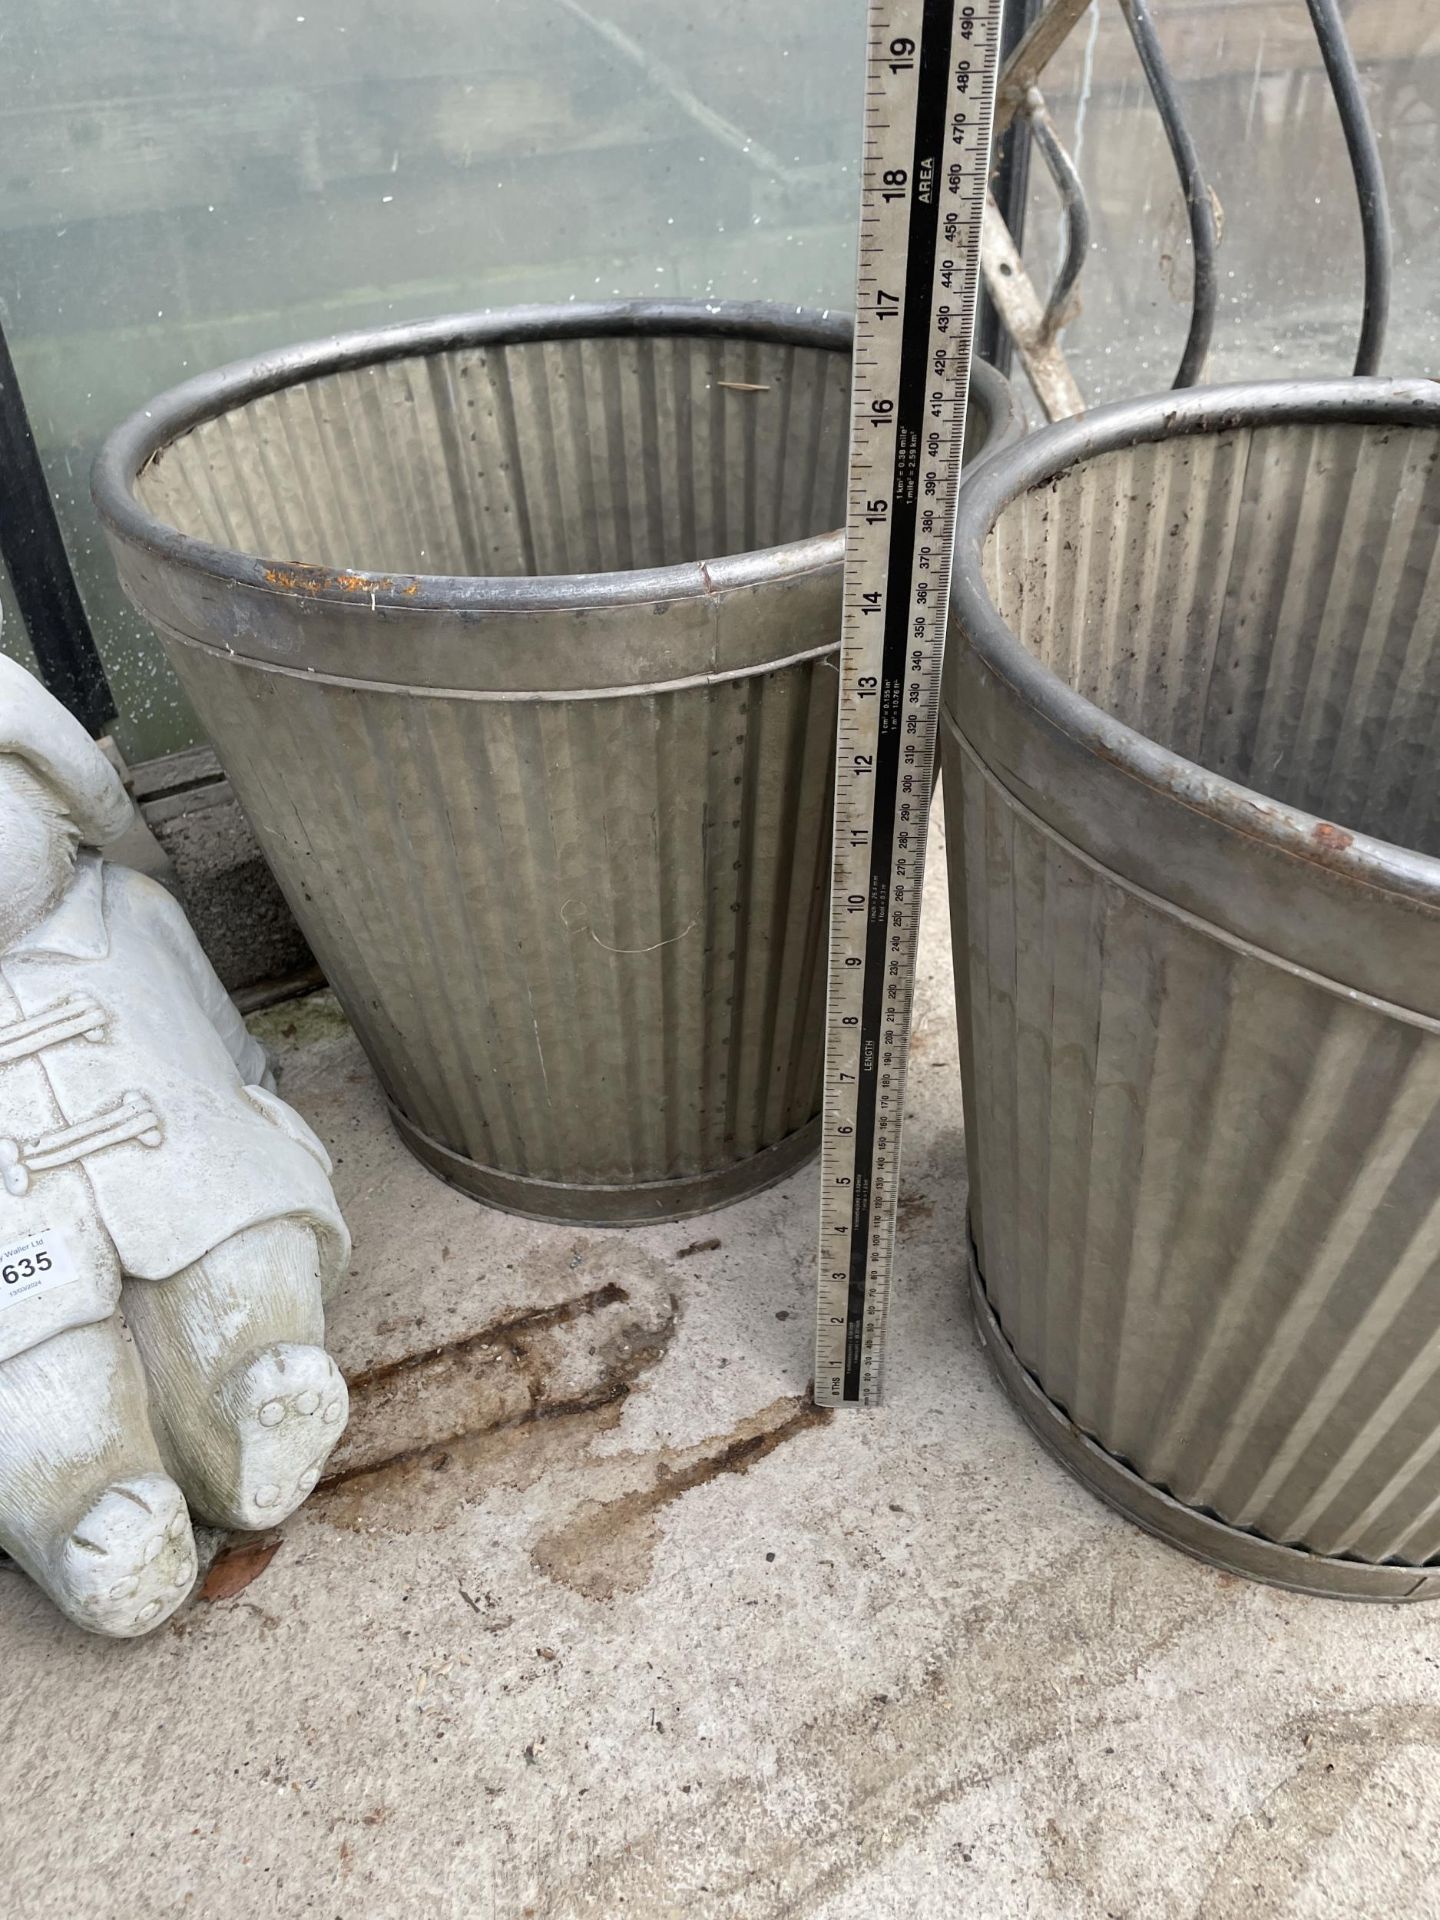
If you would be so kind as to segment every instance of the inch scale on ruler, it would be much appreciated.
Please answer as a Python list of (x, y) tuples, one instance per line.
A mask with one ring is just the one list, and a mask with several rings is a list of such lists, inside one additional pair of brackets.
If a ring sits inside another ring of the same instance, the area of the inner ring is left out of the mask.
[(822, 1405), (875, 1404), (879, 1398), (898, 1193), (899, 1158), (925, 844), (929, 815), (953, 536), (976, 303), (1003, 0), (870, 0), (836, 783), (822, 1150), (815, 1398)]

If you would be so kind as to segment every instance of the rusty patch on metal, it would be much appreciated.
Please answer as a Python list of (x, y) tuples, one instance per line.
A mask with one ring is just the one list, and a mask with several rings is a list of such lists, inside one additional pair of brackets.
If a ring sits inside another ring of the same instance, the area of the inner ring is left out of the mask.
[[(640, 1462), (650, 1467), (650, 1482), (608, 1499), (585, 1501), (564, 1523), (542, 1536), (532, 1549), (532, 1562), (549, 1577), (594, 1600), (641, 1589), (648, 1581), (659, 1537), (656, 1516), (660, 1510), (721, 1476), (745, 1473), (784, 1442), (830, 1420), (833, 1410), (816, 1406), (812, 1400), (787, 1395), (744, 1419), (731, 1431), (683, 1449), (664, 1448)], [(622, 1470), (634, 1462), (634, 1456), (610, 1456), (605, 1465)]]
[(1333, 852), (1342, 852), (1353, 844), (1353, 834), (1329, 822), (1319, 821), (1311, 831), (1311, 839), (1322, 849)]
[[(1413, 905), (1415, 897), (1358, 868), (1350, 854), (1356, 835), (1332, 823), (1321, 821), (1303, 832), (1301, 815), (1283, 803), (1262, 797), (1258, 800), (1228, 788), (1229, 782), (1195, 762), (1180, 762), (1161, 779), (1153, 778), (1133, 765), (1119, 749), (1098, 738), (1070, 734), (1084, 750), (1144, 788), (1193, 814), (1272, 852), (1320, 866), (1369, 891)], [(1180, 783), (1186, 770), (1197, 768), (1206, 777), (1205, 797), (1192, 797), (1181, 791)]]
[(392, 576), (376, 576), (296, 564), (288, 567), (266, 566), (263, 577), (268, 584), (283, 591), (317, 594), (334, 591), (361, 596), (371, 596), (384, 592), (392, 592), (413, 598), (419, 591), (419, 581), (398, 579)]

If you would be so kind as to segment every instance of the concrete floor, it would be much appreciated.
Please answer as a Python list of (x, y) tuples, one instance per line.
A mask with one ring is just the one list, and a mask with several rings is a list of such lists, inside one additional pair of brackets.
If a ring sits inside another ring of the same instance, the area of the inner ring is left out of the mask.
[(972, 1920), (1253, 1920), (1440, 1913), (1440, 1613), (1313, 1601), (1251, 1586), (1180, 1557), (1106, 1512), (1041, 1453), (988, 1378), (962, 1303), (963, 1159), (948, 945), (934, 860), (913, 1056), (899, 1283), (885, 1408), (824, 1418), (808, 1404), (816, 1172), (714, 1217), (622, 1234), (535, 1227), (472, 1205), (425, 1174), (393, 1141), (365, 1061), (328, 996), (290, 1004), (253, 1022), (282, 1057), (284, 1090), (330, 1142), (357, 1255), (331, 1341), (353, 1385), (354, 1417), (331, 1483), (285, 1528), (275, 1555), (216, 1564), (238, 1592), (193, 1602), (147, 1642), (101, 1644), (66, 1626), (12, 1570), (0, 1577), (0, 1910), (8, 1916), (314, 1916), (747, 1920)]

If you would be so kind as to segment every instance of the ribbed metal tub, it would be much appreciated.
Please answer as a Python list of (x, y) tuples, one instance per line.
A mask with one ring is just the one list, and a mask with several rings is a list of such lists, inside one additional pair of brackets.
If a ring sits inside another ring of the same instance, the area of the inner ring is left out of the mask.
[(1432, 383), (1370, 380), (1217, 389), (1124, 405), (1037, 434), (975, 475), (962, 500), (943, 743), (971, 1187), (972, 1281), (981, 1328), (1001, 1377), (1038, 1433), (1095, 1491), (1168, 1540), (1236, 1571), (1324, 1594), (1407, 1599), (1440, 1593), (1440, 464), (1440, 399)]
[[(295, 912), (374, 1064), (402, 1137), (427, 1164), (470, 1194), (539, 1217), (599, 1223), (680, 1217), (780, 1179), (816, 1144), (849, 399), (849, 322), (787, 308), (643, 304), (486, 314), (332, 340), (230, 368), (162, 397), (116, 433), (97, 462), (94, 493), (128, 593), (157, 629)], [(982, 370), (976, 418), (1010, 425), (1008, 388)]]

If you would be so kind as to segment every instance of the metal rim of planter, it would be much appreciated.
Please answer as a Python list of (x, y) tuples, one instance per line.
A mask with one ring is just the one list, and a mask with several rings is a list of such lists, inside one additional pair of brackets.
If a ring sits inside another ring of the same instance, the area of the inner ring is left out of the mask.
[[(1142, 735), (1078, 693), (1033, 657), (996, 609), (983, 576), (983, 547), (1005, 508), (1027, 492), (1047, 485), (1081, 462), (1148, 442), (1276, 425), (1342, 424), (1440, 428), (1440, 389), (1424, 380), (1374, 378), (1255, 383), (1169, 394), (1111, 405), (1084, 417), (1056, 424), (989, 459), (963, 491), (957, 522), (952, 612), (975, 659), (1053, 727), (1118, 771), (1285, 855), (1323, 864), (1352, 883), (1409, 899), (1431, 910), (1440, 905), (1440, 860), (1354, 829), (1338, 834), (1320, 818), (1209, 770)], [(976, 1330), (998, 1380), (1038, 1440), (1096, 1496), (1161, 1541), (1222, 1569), (1284, 1588), (1327, 1598), (1404, 1602), (1440, 1597), (1440, 1566), (1334, 1557), (1271, 1540), (1180, 1501), (1136, 1472), (1073, 1422), (1016, 1354), (989, 1301), (971, 1226), (967, 1220), (968, 1270)]]
[(241, 588), (274, 592), (277, 569), (313, 600), (348, 606), (361, 596), (379, 607), (414, 613), (518, 612), (632, 604), (689, 597), (839, 563), (844, 540), (837, 531), (779, 547), (662, 567), (571, 575), (455, 576), (297, 563), (293, 556), (257, 556), (202, 541), (163, 523), (136, 498), (135, 482), (151, 458), (197, 425), (289, 386), (381, 363), (469, 347), (662, 332), (765, 339), (846, 352), (852, 332), (848, 319), (764, 303), (631, 302), (521, 307), (357, 331), (237, 362), (173, 388), (117, 427), (97, 456), (91, 487), (100, 516), (122, 539)]
[[(282, 388), (369, 365), (462, 348), (593, 337), (670, 333), (779, 342), (849, 353), (853, 338), (852, 316), (764, 302), (625, 301), (520, 307), (352, 332), (236, 362), (168, 390), (117, 427), (98, 453), (92, 475), (92, 495), (101, 518), (123, 541), (238, 587), (274, 593), (276, 569), (284, 569), (312, 600), (347, 606), (362, 596), (376, 606), (409, 613), (526, 612), (578, 607), (615, 607), (702, 596), (842, 563), (843, 528), (780, 545), (660, 567), (565, 575), (461, 576), (328, 567), (297, 562), (290, 556), (258, 556), (204, 542), (164, 523), (137, 499), (135, 483), (152, 458), (192, 428)], [(1019, 411), (1008, 382), (986, 363), (976, 361), (971, 372), (971, 398), (991, 423), (989, 448), (1005, 444), (1018, 433)]]
[(1440, 427), (1440, 386), (1420, 379), (1354, 378), (1220, 386), (1122, 402), (1051, 426), (988, 458), (964, 487), (957, 518), (952, 606), (973, 652), (1043, 717), (1086, 748), (1133, 777), (1180, 800), (1225, 826), (1270, 841), (1279, 850), (1322, 862), (1352, 880), (1440, 906), (1440, 861), (1359, 831), (1333, 837), (1318, 817), (1218, 775), (1135, 731), (1077, 693), (1033, 658), (1001, 618), (983, 578), (982, 555), (987, 536), (1006, 506), (1026, 492), (1047, 484), (1081, 461), (1147, 442), (1275, 425), (1332, 423)]

